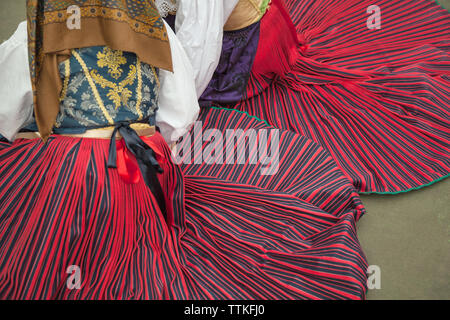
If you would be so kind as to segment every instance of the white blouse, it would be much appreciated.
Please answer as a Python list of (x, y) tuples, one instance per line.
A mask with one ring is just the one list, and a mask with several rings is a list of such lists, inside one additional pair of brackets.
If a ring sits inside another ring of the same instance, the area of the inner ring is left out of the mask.
[(189, 59), (177, 37), (168, 24), (164, 22), (167, 30), (172, 53), (173, 73), (165, 70), (160, 69), (160, 88), (158, 106), (160, 107), (156, 113), (156, 122), (160, 129), (161, 133), (169, 144), (176, 141), (187, 132), (198, 117), (200, 110), (196, 93), (195, 79), (193, 69)]
[(223, 31), (223, 27), (238, 1), (239, 0), (177, 0), (178, 6), (175, 23), (176, 34), (189, 58), (193, 67), (194, 71), (197, 94), (198, 98), (203, 93), (210, 81), (218, 65), (222, 49)]
[[(27, 35), (27, 25), (26, 21), (19, 24), (18, 28), (11, 38), (0, 45), (0, 94), (0, 134), (9, 140), (12, 141), (19, 130), (32, 121), (33, 107), (31, 81), (29, 71)], [(158, 104), (159, 108), (156, 114), (156, 123), (160, 127), (162, 135), (169, 144), (177, 140), (188, 131), (190, 127), (198, 117), (199, 109), (193, 72), (189, 59), (171, 28), (166, 23), (172, 54), (174, 73), (160, 69), (160, 88)]]
[(19, 129), (32, 120), (32, 112), (33, 98), (29, 69), (27, 39), (27, 26), (26, 22), (22, 22), (11, 38), (0, 45), (0, 83), (3, 83), (0, 87), (0, 134), (9, 140), (13, 140)]

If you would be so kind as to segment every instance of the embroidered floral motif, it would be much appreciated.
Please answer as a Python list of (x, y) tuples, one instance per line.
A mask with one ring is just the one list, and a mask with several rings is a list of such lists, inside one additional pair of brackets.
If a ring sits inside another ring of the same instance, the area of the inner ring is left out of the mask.
[(70, 63), (62, 62), (59, 66), (60, 76), (64, 83), (68, 83), (64, 99), (60, 102), (60, 111), (56, 119), (55, 129), (57, 133), (70, 132), (77, 132), (82, 128), (92, 128), (111, 125), (119, 121), (139, 121), (154, 117), (157, 105), (159, 86), (158, 81), (158, 69), (141, 61), (136, 55), (128, 52), (123, 52), (123, 56), (126, 60), (126, 64), (118, 65), (123, 69), (119, 79), (115, 79), (108, 71), (108, 67), (98, 67), (98, 54), (107, 52), (102, 46), (96, 47), (81, 48), (73, 50)]
[(107, 97), (112, 100), (114, 104), (116, 109), (122, 105), (127, 106), (129, 98), (132, 96), (132, 92), (126, 87), (133, 85), (136, 78), (136, 66), (130, 64), (130, 70), (126, 78), (119, 83), (115, 83), (108, 80), (99, 74), (97, 70), (91, 70), (91, 75), (94, 81), (98, 84), (103, 88), (110, 88), (109, 92), (107, 93)]
[(123, 52), (118, 50), (113, 50), (108, 47), (104, 47), (102, 52), (98, 52), (97, 56), (98, 60), (97, 65), (102, 68), (106, 67), (108, 68), (108, 72), (113, 78), (117, 80), (121, 75), (123, 71), (119, 66), (126, 64), (127, 62), (126, 58), (123, 56)]

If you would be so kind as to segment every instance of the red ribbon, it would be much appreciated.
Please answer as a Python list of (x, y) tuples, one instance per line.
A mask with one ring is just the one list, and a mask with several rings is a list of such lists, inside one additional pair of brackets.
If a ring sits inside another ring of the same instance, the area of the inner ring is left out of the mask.
[[(132, 184), (136, 184), (142, 179), (142, 175), (139, 168), (137, 161), (134, 155), (127, 149), (123, 138), (119, 140), (116, 140), (117, 156), (117, 169), (120, 176), (125, 183)], [(159, 146), (153, 141), (152, 137), (140, 137), (144, 142), (154, 150), (158, 162), (165, 159), (163, 152)]]

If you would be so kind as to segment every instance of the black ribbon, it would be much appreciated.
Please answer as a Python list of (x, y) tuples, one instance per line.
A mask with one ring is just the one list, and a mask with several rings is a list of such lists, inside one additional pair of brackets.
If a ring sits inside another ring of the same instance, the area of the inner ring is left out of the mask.
[(164, 193), (157, 177), (157, 173), (163, 173), (163, 171), (156, 159), (154, 150), (143, 141), (138, 135), (129, 125), (129, 123), (123, 123), (123, 122), (116, 125), (111, 138), (110, 142), (108, 162), (108, 168), (117, 168), (116, 132), (118, 131), (124, 140), (127, 148), (135, 157), (137, 161), (146, 185), (148, 186), (155, 197), (162, 213), (167, 222), (167, 216)]

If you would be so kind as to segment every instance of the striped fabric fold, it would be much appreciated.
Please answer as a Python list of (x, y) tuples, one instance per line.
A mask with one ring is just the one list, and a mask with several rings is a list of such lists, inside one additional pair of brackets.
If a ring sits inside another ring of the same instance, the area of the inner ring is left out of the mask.
[[(125, 184), (115, 169), (106, 167), (109, 141), (53, 136), (46, 145), (39, 140), (16, 140), (13, 144), (0, 142), (0, 298), (5, 299), (364, 299), (366, 294), (367, 262), (357, 238), (355, 222), (365, 211), (355, 190), (326, 151), (310, 140), (291, 133), (280, 133), (280, 170), (272, 176), (260, 175), (261, 163), (253, 165), (186, 164), (176, 165), (171, 161), (171, 151), (159, 133), (152, 137), (152, 144), (165, 154), (157, 159), (164, 171), (158, 178), (166, 195), (169, 224), (165, 220), (153, 196), (142, 179), (136, 184)], [(201, 115), (203, 130), (221, 122), (220, 129), (235, 128), (261, 130), (269, 128), (263, 123), (236, 111), (214, 109)], [(80, 269), (80, 289), (68, 286), (74, 265)]]
[[(323, 146), (332, 156), (360, 193), (395, 193), (419, 188), (448, 176), (450, 171), (450, 13), (430, 0), (383, 0), (377, 1), (285, 0), (287, 7), (298, 32), (300, 57), (292, 71), (284, 76), (276, 78), (252, 75), (249, 82), (246, 99), (232, 107), (264, 120), (274, 127), (299, 133)], [(380, 29), (371, 26), (372, 18), (377, 12), (373, 5), (379, 9)]]

